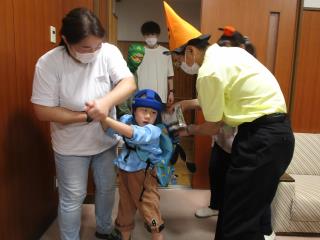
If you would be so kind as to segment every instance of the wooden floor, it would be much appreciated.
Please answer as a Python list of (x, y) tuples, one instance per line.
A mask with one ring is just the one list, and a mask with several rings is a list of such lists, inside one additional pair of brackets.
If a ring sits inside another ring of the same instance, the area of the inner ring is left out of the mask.
[[(194, 217), (194, 213), (197, 208), (205, 206), (208, 204), (209, 194), (210, 194), (208, 190), (198, 190), (173, 188), (173, 189), (160, 189), (161, 199), (161, 210), (165, 223), (164, 235), (166, 240), (211, 240), (214, 238), (214, 234), (217, 218), (218, 217), (213, 217), (205, 219), (199, 219)], [(94, 236), (95, 228), (94, 209), (94, 205), (90, 204), (84, 204), (83, 207), (81, 233), (81, 239), (86, 240), (97, 240)], [(136, 219), (136, 226), (133, 235), (133, 240), (146, 240), (151, 239), (150, 234), (144, 229), (142, 219), (137, 214)], [(56, 220), (39, 240), (59, 240), (58, 227), (57, 221)], [(320, 237), (305, 237), (283, 236), (277, 236), (276, 240), (320, 240)], [(116, 217), (117, 209), (115, 206), (113, 216)], [(116, 202), (118, 202), (118, 194), (116, 197)]]
[[(184, 161), (180, 159), (175, 166), (175, 173), (176, 177), (169, 186), (170, 187), (160, 189), (161, 199), (161, 212), (162, 212), (166, 227), (164, 231), (165, 239), (168, 240), (210, 240), (214, 239), (214, 234), (217, 218), (218, 217), (213, 217), (205, 219), (199, 219), (194, 217), (194, 213), (197, 208), (207, 206), (209, 201), (210, 194), (209, 190), (197, 190), (191, 189), (192, 174), (187, 169)], [(95, 229), (94, 206), (93, 204), (84, 204), (82, 216), (81, 239), (86, 240), (97, 240), (94, 236)], [(133, 240), (143, 240), (151, 239), (149, 233), (144, 229), (142, 219), (137, 214), (136, 219), (136, 227), (133, 233)], [(186, 153), (188, 160), (192, 162), (194, 158), (193, 142), (193, 138), (185, 138), (181, 140), (181, 144)], [(59, 240), (58, 227), (57, 221), (54, 221), (53, 223), (40, 240)], [(320, 237), (311, 237), (277, 236), (276, 240), (320, 240)], [(117, 206), (114, 207), (113, 216), (115, 218), (117, 211)], [(118, 193), (116, 196), (116, 204), (118, 201)]]

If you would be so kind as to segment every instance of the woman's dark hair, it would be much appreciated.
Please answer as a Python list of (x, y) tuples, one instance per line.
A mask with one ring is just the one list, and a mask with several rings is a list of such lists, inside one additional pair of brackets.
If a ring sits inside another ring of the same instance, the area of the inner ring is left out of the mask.
[[(89, 10), (85, 8), (76, 8), (72, 10), (63, 18), (60, 34), (66, 37), (68, 43), (74, 44), (79, 42), (88, 36), (91, 35), (101, 38), (105, 37), (105, 31), (100, 22), (98, 18), (94, 13)], [(62, 38), (59, 45), (66, 46), (66, 44)]]
[(245, 41), (244, 46), (245, 46), (245, 50), (255, 57), (257, 57), (256, 54), (256, 49), (255, 47), (247, 36), (244, 36)]
[[(254, 46), (251, 42), (247, 36), (243, 36), (240, 32), (236, 31), (235, 31), (231, 33), (229, 32), (224, 32), (220, 37), (217, 42), (219, 46), (224, 46), (241, 47), (241, 45), (243, 45), (245, 50), (255, 57), (256, 57), (256, 50)], [(219, 30), (224, 30), (223, 28), (219, 28)]]
[(240, 45), (245, 43), (245, 40), (243, 35), (239, 32), (235, 31), (232, 35), (228, 35), (222, 34), (218, 40), (219, 41), (217, 43), (221, 46), (227, 46), (229, 44), (234, 47), (239, 47)]
[(155, 23), (157, 22), (151, 21), (147, 21), (149, 22), (145, 22), (141, 27), (141, 31), (142, 35), (155, 34), (160, 34), (161, 31), (160, 28), (159, 24)]

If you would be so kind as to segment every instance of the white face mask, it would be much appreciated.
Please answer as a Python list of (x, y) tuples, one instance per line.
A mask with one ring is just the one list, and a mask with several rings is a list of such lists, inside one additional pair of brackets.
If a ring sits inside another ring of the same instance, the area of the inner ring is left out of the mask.
[(157, 38), (155, 37), (149, 37), (145, 39), (145, 43), (146, 42), (148, 46), (153, 47), (157, 44)]
[(186, 62), (186, 53), (185, 55), (185, 61), (181, 63), (181, 64), (180, 68), (186, 73), (190, 75), (192, 75), (197, 74), (200, 67), (195, 61), (194, 59), (194, 62), (192, 66), (187, 65)]
[(100, 52), (101, 49), (96, 50), (95, 52), (91, 53), (80, 53), (76, 51), (74, 51), (75, 55), (74, 57), (81, 62), (85, 64), (92, 62), (95, 60)]

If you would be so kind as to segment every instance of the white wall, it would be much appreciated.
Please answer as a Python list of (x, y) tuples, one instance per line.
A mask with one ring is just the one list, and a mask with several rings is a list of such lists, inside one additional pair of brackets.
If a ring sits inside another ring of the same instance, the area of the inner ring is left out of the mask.
[[(140, 28), (143, 23), (151, 20), (156, 22), (161, 26), (160, 42), (168, 42), (167, 33), (164, 15), (164, 9), (162, 0), (120, 0), (116, 2), (115, 12), (118, 17), (118, 41), (143, 41), (143, 38), (140, 32)], [(167, 3), (174, 9), (177, 14), (190, 23), (198, 29), (200, 29), (200, 12), (201, 0), (167, 0)]]

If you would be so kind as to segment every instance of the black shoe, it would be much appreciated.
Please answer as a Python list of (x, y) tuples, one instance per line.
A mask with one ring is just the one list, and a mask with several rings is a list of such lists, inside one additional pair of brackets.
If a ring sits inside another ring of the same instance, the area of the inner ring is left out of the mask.
[(95, 233), (96, 238), (110, 240), (120, 240), (122, 239), (120, 231), (116, 230), (118, 229), (113, 229), (111, 233), (108, 234), (104, 234), (96, 232)]
[(196, 164), (192, 162), (187, 162), (186, 160), (186, 166), (188, 170), (192, 173), (195, 173), (196, 171)]

